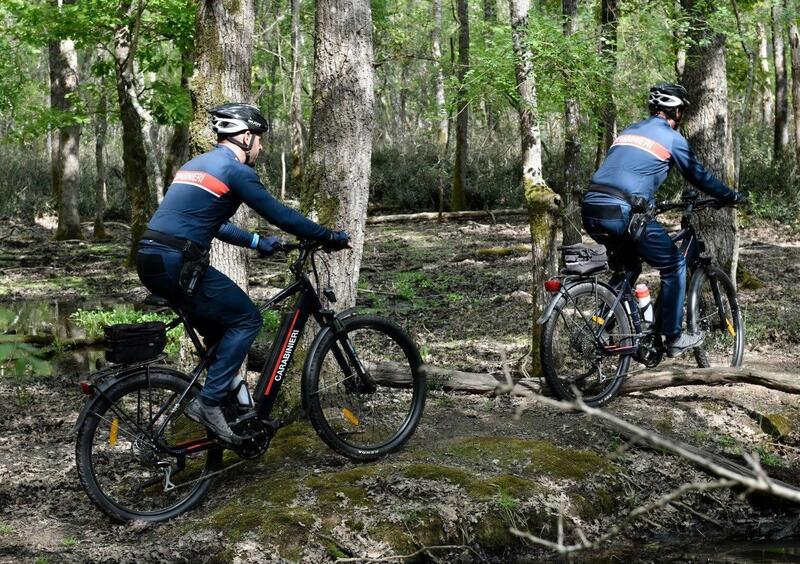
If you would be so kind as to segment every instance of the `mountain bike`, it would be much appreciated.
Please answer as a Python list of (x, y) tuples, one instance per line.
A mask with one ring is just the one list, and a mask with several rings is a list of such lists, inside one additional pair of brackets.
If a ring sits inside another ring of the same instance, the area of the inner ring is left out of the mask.
[[(537, 323), (542, 324), (540, 349), (542, 368), (546, 381), (557, 397), (568, 401), (579, 395), (586, 404), (596, 406), (604, 405), (617, 394), (634, 359), (648, 369), (658, 366), (666, 352), (664, 341), (659, 332), (659, 303), (655, 304), (655, 320), (650, 324), (643, 319), (632, 289), (637, 271), (624, 269), (621, 262), (610, 253), (608, 263), (621, 282), (615, 287), (599, 279), (599, 275), (609, 269), (605, 263), (590, 266), (575, 276), (568, 270), (545, 283), (545, 289), (553, 295)], [(704, 331), (704, 340), (700, 346), (691, 351), (698, 367), (741, 366), (744, 347), (744, 326), (735, 287), (728, 275), (715, 265), (710, 257), (704, 255), (705, 245), (691, 224), (691, 218), (698, 210), (728, 206), (714, 199), (698, 200), (696, 194), (677, 203), (658, 203), (650, 214), (651, 218), (670, 210), (682, 210), (681, 229), (671, 237), (687, 260), (686, 322), (689, 331)]]
[[(176, 307), (177, 318), (164, 326), (165, 331), (182, 324), (198, 355), (199, 362), (189, 375), (161, 364), (163, 353), (145, 360), (114, 365), (93, 374), (90, 380), (81, 383), (82, 391), (89, 396), (75, 426), (77, 469), (82, 485), (91, 500), (113, 520), (165, 521), (193, 508), (206, 495), (215, 477), (232, 466), (222, 467), (224, 449), (233, 450), (243, 461), (263, 455), (281, 424), (269, 417), (308, 319), (312, 317), (321, 327), (308, 349), (302, 373), (301, 392), (302, 407), (318, 435), (330, 448), (358, 462), (377, 459), (402, 447), (413, 434), (423, 413), (427, 389), (419, 351), (410, 336), (395, 322), (373, 315), (360, 315), (353, 309), (337, 314), (323, 307), (316, 256), (324, 249), (320, 242), (283, 243), (280, 250), (300, 252), (290, 267), (295, 281), (258, 308), (263, 313), (293, 296), (299, 296), (291, 309), (284, 315), (254, 392), (255, 402), (240, 402), (242, 389), (234, 388), (222, 406), (232, 430), (245, 439), (240, 446), (224, 443), (184, 415), (184, 409), (200, 390), (199, 380), (213, 358), (216, 346), (204, 347), (186, 314)], [(331, 288), (321, 290), (330, 303), (337, 300)], [(309, 261), (316, 285), (305, 272)]]

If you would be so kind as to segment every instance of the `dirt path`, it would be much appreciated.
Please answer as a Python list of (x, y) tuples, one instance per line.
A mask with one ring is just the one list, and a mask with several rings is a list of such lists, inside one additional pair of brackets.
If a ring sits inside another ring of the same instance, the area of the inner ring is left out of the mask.
[[(618, 436), (580, 416), (524, 406), (522, 400), (455, 394), (432, 390), (420, 430), (403, 452), (372, 465), (355, 465), (328, 451), (304, 423), (282, 429), (266, 457), (247, 463), (219, 479), (207, 500), (194, 511), (165, 525), (112, 525), (89, 503), (76, 478), (71, 428), (82, 402), (75, 372), (64, 371), (27, 381), (22, 396), (6, 377), (0, 386), (0, 562), (36, 562), (279, 561), (283, 559), (321, 562), (345, 555), (409, 554), (419, 546), (456, 545), (463, 547), (429, 555), (446, 560), (508, 562), (546, 556), (507, 535), (510, 524), (553, 539), (555, 517), (563, 507), (571, 526), (580, 527), (590, 538), (607, 530), (622, 512), (660, 496), (684, 481), (707, 477), (671, 457), (625, 444)], [(528, 228), (520, 223), (387, 226), (369, 231), (359, 306), (390, 313), (413, 331), (429, 362), (453, 368), (501, 372), (503, 354), (514, 363), (525, 355), (528, 323), (529, 261), (523, 249)], [(800, 464), (800, 410), (796, 397), (747, 385), (718, 387), (694, 386), (617, 398), (608, 409), (652, 429), (736, 458), (743, 448), (758, 453), (771, 474), (793, 483)], [(48, 232), (30, 230), (0, 238), (2, 307), (14, 308), (24, 300), (59, 297), (87, 302), (140, 301), (144, 296), (132, 275), (114, 264), (125, 253), (121, 246), (68, 243), (44, 245)], [(605, 555), (623, 558), (668, 553), (671, 539), (705, 539), (705, 543), (744, 537), (786, 542), (797, 535), (797, 508), (728, 491), (691, 495), (635, 524)], [(741, 289), (749, 336), (746, 356), (779, 370), (799, 371), (800, 313), (796, 277), (800, 269), (800, 237), (768, 225), (746, 229), (741, 264), (766, 285), (759, 289)], [(252, 276), (255, 296), (270, 294), (280, 282), (281, 262), (259, 263)], [(660, 543), (649, 554), (636, 540)]]

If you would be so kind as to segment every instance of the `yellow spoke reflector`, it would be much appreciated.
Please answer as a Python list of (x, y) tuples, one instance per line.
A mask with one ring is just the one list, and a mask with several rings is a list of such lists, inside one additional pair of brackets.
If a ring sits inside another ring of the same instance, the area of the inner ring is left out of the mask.
[(112, 421), (110, 430), (109, 435), (109, 442), (110, 446), (115, 446), (117, 440), (119, 424), (119, 420), (115, 417)]
[(736, 332), (731, 320), (726, 318), (727, 329), (730, 334), (734, 337), (736, 337)]
[(595, 315), (590, 319), (599, 325), (603, 325), (605, 324), (605, 320), (598, 316)]
[(348, 420), (352, 425), (356, 426), (360, 426), (360, 420), (347, 408), (343, 408), (342, 413), (346, 420)]

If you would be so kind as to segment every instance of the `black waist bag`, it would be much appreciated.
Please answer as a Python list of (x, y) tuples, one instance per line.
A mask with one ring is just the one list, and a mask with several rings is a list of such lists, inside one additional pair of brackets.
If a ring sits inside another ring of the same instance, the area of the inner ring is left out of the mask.
[(138, 324), (118, 324), (104, 327), (105, 356), (107, 361), (114, 363), (129, 363), (145, 361), (162, 353), (166, 345), (166, 325), (161, 322), (150, 322)]
[(603, 245), (587, 245), (582, 243), (562, 247), (562, 255), (564, 266), (561, 272), (568, 275), (586, 275), (605, 270), (607, 267), (608, 259), (606, 249)]

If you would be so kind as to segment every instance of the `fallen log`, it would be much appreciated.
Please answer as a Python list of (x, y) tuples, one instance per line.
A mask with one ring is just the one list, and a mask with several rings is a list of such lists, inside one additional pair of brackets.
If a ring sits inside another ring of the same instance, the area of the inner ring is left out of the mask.
[(512, 209), (482, 210), (475, 210), (455, 212), (445, 212), (440, 215), (438, 212), (424, 212), (412, 214), (399, 214), (368, 217), (366, 221), (368, 225), (405, 222), (430, 221), (442, 219), (447, 220), (476, 219), (489, 217), (493, 222), (498, 217), (503, 217), (523, 215), (527, 214), (527, 210), (520, 208)]
[(79, 338), (57, 337), (51, 334), (37, 335), (25, 335), (5, 334), (0, 336), (0, 344), (21, 343), (45, 346), (57, 344), (59, 348), (69, 350), (84, 347), (99, 346), (103, 344), (103, 337), (91, 338)]

